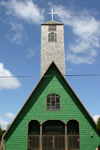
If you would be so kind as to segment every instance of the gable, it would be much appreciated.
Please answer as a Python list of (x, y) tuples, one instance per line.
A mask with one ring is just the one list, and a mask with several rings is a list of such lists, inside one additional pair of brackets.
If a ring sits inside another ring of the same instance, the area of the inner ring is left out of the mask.
[[(41, 124), (46, 120), (53, 119), (57, 119), (61, 120), (66, 123), (66, 122), (72, 118), (77, 120), (80, 122), (80, 126), (84, 120), (84, 124), (88, 124), (86, 125), (89, 126), (91, 125), (91, 130), (94, 129), (97, 133), (95, 123), (92, 118), (88, 113), (87, 111), (79, 99), (70, 86), (66, 80), (62, 75), (54, 63), (52, 63), (46, 72), (37, 85), (30, 95), (29, 97), (20, 111), (11, 125), (9, 129), (4, 136), (6, 140), (6, 141), (10, 138), (8, 137), (12, 137), (11, 139), (13, 139), (13, 132), (14, 133), (20, 136), (20, 131), (21, 133), (24, 129), (25, 130), (23, 134), (26, 134), (23, 136), (27, 136), (27, 132), (28, 122), (33, 119), (38, 120), (40, 123)], [(52, 93), (53, 93), (54, 93), (60, 96), (61, 98), (61, 110), (59, 111), (46, 111), (46, 96)]]

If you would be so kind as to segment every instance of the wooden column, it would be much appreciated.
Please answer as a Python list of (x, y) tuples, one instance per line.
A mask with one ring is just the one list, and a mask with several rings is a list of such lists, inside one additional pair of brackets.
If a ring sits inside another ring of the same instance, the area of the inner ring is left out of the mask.
[(42, 150), (42, 125), (40, 125), (40, 150)]
[(67, 125), (65, 125), (65, 150), (68, 150), (67, 137)]

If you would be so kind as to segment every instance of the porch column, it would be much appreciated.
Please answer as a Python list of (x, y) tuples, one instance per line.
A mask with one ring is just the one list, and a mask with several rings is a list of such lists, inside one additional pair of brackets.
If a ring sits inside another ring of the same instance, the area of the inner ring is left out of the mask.
[(40, 150), (42, 150), (42, 125), (40, 125)]
[(67, 125), (65, 125), (65, 150), (68, 150), (67, 139)]

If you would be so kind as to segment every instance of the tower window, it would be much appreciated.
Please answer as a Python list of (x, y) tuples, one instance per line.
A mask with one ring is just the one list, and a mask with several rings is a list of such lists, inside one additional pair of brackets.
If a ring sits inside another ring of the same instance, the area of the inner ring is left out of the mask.
[(54, 24), (52, 27), (52, 25), (48, 27), (48, 31), (56, 31), (56, 26)]
[(52, 32), (48, 34), (48, 42), (56, 42), (57, 40), (57, 34), (54, 32)]
[(60, 96), (56, 94), (51, 94), (47, 96), (46, 99), (46, 110), (60, 110)]

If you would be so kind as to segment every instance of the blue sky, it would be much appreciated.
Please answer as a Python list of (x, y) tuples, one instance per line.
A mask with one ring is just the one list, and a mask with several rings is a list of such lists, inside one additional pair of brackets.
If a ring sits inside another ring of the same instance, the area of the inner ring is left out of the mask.
[[(0, 123), (2, 128), (6, 129), (7, 124), (11, 123), (14, 118), (17, 114), (25, 102), (31, 92), (36, 85), (40, 78), (40, 71), (41, 38), (41, 23), (51, 20), (51, 15), (46, 14), (53, 9), (58, 13), (54, 15), (54, 20), (64, 23), (64, 33), (65, 55), (66, 75), (72, 75), (95, 74), (100, 74), (100, 25), (100, 1), (96, 0), (86, 0), (82, 1), (78, 0), (67, 0), (69, 1), (61, 0), (38, 0), (40, 1), (32, 0), (1, 0), (0, 3), (0, 77), (1, 75), (0, 82)], [(100, 113), (100, 76), (66, 76), (66, 78), (90, 114), (96, 121)], [(27, 76), (34, 76), (32, 77), (25, 77)], [(14, 77), (9, 78), (13, 75)]]

